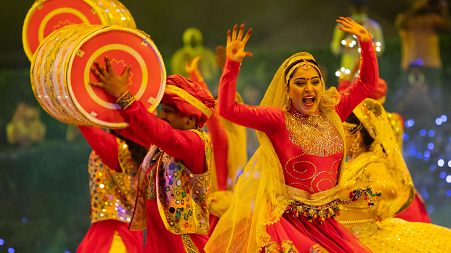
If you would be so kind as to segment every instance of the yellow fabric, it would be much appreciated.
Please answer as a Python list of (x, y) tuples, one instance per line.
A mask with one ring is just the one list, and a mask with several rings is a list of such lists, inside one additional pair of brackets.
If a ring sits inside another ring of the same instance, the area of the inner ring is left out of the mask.
[(364, 200), (358, 200), (348, 205), (341, 206), (341, 214), (337, 219), (353, 233), (363, 243), (374, 252), (451, 252), (451, 245), (448, 241), (451, 237), (451, 230), (446, 228), (427, 223), (409, 222), (392, 217), (411, 202), (414, 192), (414, 187), (390, 123), (385, 111), (379, 103), (371, 99), (367, 99), (353, 111), (374, 140), (368, 152), (363, 153), (353, 160), (346, 164), (342, 179), (349, 184), (354, 184), (363, 188), (370, 187), (377, 192), (382, 192), (380, 200), (376, 202), (374, 207), (369, 208)]
[(111, 247), (109, 251), (109, 253), (127, 253), (126, 247), (117, 231), (115, 231)]
[(218, 217), (221, 217), (227, 210), (230, 206), (232, 195), (232, 191), (217, 191), (210, 193), (207, 198), (207, 201), (209, 208), (210, 213)]
[(240, 125), (235, 124), (221, 117), (220, 119), (222, 125), (226, 131), (227, 137), (228, 146), (227, 155), (227, 168), (228, 170), (227, 187), (228, 190), (232, 190), (238, 179), (238, 178), (245, 166), (248, 158), (247, 156), (246, 141), (247, 143), (246, 134), (246, 128)]
[[(394, 185), (395, 197), (390, 203), (389, 216), (392, 216), (406, 208), (411, 202), (414, 196), (414, 186), (409, 172), (402, 155), (397, 138), (395, 135), (388, 117), (382, 105), (373, 99), (366, 99), (360, 105), (355, 108), (354, 113), (374, 140), (370, 148), (370, 152), (379, 162), (386, 161), (387, 171), (385, 175), (372, 175), (373, 173), (380, 173), (380, 170), (376, 172), (377, 169), (365, 172), (371, 177), (370, 184), (376, 182), (381, 185), (392, 183)], [(356, 176), (362, 168), (357, 162), (355, 168), (346, 169), (346, 181), (354, 182), (355, 179), (358, 184), (360, 180), (356, 180)], [(378, 188), (378, 185), (369, 185)]]
[[(231, 206), (221, 218), (205, 248), (206, 252), (258, 252), (260, 248), (271, 243), (271, 239), (266, 230), (266, 225), (277, 222), (292, 199), (287, 196), (287, 188), (285, 184), (282, 167), (269, 139), (264, 133), (257, 132), (260, 146), (247, 164), (234, 189), (232, 199)], [(287, 67), (292, 63), (299, 60), (314, 59), (309, 53), (301, 52), (291, 56), (279, 67), (260, 105), (282, 109), (286, 106), (288, 99), (284, 73)], [(320, 104), (320, 110), (334, 125), (338, 130), (342, 138), (344, 138), (342, 123), (335, 111), (335, 106), (339, 101), (338, 92), (333, 88), (326, 91), (324, 81), (321, 77), (324, 91)], [(338, 198), (342, 186), (340, 180), (337, 186), (325, 192), (321, 192), (321, 201), (330, 202)], [(298, 196), (298, 200), (307, 204), (317, 203), (316, 194), (310, 194), (306, 193), (302, 196)]]
[(199, 100), (184, 90), (176, 86), (172, 85), (166, 85), (165, 92), (166, 93), (174, 94), (185, 100), (187, 102), (199, 110), (208, 117), (210, 117), (213, 111), (209, 108)]
[(387, 116), (394, 132), (395, 136), (397, 139), (399, 146), (402, 152), (403, 142), (404, 129), (403, 124), (403, 119), (401, 115), (393, 112), (394, 113), (387, 113)]
[(374, 253), (397, 252), (404, 252), (409, 253), (416, 252), (420, 253), (429, 252), (439, 253), (444, 252), (451, 252), (451, 245), (449, 241), (451, 237), (451, 230), (443, 227), (428, 223), (414, 222), (408, 222), (404, 220), (396, 218), (389, 218), (381, 222), (376, 223), (376, 232), (370, 236), (364, 236), (358, 239), (363, 243)]

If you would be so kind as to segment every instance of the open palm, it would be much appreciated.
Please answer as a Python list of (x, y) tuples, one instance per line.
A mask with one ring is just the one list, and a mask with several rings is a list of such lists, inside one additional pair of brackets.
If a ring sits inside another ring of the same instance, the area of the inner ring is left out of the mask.
[(245, 36), (244, 33), (244, 24), (241, 24), (240, 27), (239, 31), (237, 33), (237, 25), (234, 25), (233, 30), (234, 31), (230, 32), (230, 28), (227, 32), (227, 37), (226, 54), (227, 58), (233, 61), (240, 62), (247, 56), (252, 56), (252, 52), (246, 52), (245, 49), (246, 44), (250, 37), (252, 31), (251, 27), (247, 32)]

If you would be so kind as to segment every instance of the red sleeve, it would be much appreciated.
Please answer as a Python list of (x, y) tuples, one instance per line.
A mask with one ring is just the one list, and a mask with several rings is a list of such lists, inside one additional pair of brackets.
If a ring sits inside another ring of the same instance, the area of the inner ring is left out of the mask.
[(129, 127), (118, 132), (125, 137), (130, 137), (130, 139), (146, 147), (150, 147), (152, 144), (157, 146), (171, 156), (182, 161), (192, 172), (198, 174), (206, 172), (205, 159), (205, 145), (202, 139), (195, 132), (186, 130), (178, 130), (171, 127), (167, 122), (162, 120), (155, 115), (147, 111), (140, 101), (134, 101), (129, 107), (124, 110), (124, 115), (129, 125)]
[(96, 153), (100, 158), (104, 164), (108, 166), (109, 168), (119, 172), (122, 171), (118, 159), (118, 146), (116, 138), (113, 134), (108, 133), (103, 130), (99, 128), (87, 126), (78, 126), (81, 132), (90, 146)]
[(219, 114), (226, 119), (238, 124), (264, 132), (269, 135), (271, 135), (279, 130), (280, 118), (283, 116), (281, 111), (274, 108), (259, 106), (250, 106), (236, 102), (236, 82), (240, 67), (240, 63), (227, 59), (224, 68), (223, 73), (221, 77), (219, 91), (218, 106)]
[(353, 83), (346, 94), (342, 94), (339, 104), (336, 107), (336, 111), (340, 117), (343, 122), (351, 113), (355, 107), (359, 104), (373, 92), (376, 87), (379, 78), (378, 73), (378, 65), (375, 51), (370, 40), (369, 42), (364, 42), (360, 41), (361, 52), (361, 56), (360, 75)]
[(213, 147), (215, 163), (217, 180), (218, 190), (226, 190), (227, 185), (228, 167), (227, 168), (228, 142), (227, 135), (226, 131), (220, 122), (219, 115), (215, 110), (210, 118), (207, 122), (207, 126), (211, 139)]

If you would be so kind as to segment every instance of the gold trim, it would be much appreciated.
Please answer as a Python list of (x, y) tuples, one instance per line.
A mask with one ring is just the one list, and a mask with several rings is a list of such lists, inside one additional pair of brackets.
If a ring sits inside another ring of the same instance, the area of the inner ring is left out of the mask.
[(172, 85), (167, 85), (166, 88), (165, 92), (167, 93), (174, 94), (185, 100), (187, 102), (194, 107), (199, 110), (208, 117), (210, 117), (213, 111), (209, 108), (199, 100), (190, 94), (186, 91), (176, 86)]
[(189, 234), (183, 234), (182, 236), (181, 234), (183, 244), (186, 251), (186, 253), (200, 253), (200, 252), (190, 237)]

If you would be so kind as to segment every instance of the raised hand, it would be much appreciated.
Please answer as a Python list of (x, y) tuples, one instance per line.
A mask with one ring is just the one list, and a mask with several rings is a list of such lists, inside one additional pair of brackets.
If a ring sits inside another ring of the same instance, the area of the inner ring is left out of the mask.
[(335, 21), (338, 23), (342, 25), (343, 26), (337, 27), (341, 30), (348, 33), (355, 35), (358, 39), (362, 41), (367, 42), (371, 40), (371, 36), (370, 34), (364, 27), (357, 23), (355, 21), (348, 17), (340, 17)]
[(130, 66), (126, 66), (122, 74), (120, 75), (114, 72), (112, 68), (111, 63), (108, 57), (105, 57), (105, 67), (98, 63), (99, 62), (94, 62), (94, 66), (91, 67), (91, 70), (100, 82), (90, 82), (90, 85), (96, 86), (104, 89), (108, 93), (114, 97), (117, 98), (126, 93), (128, 89), (127, 85), (130, 73)]
[(244, 34), (244, 24), (241, 24), (238, 33), (237, 30), (237, 25), (234, 25), (232, 33), (229, 28), (227, 32), (227, 37), (226, 54), (227, 58), (231, 60), (236, 62), (240, 62), (247, 56), (252, 56), (252, 52), (246, 52), (245, 49), (246, 44), (250, 37), (252, 30), (250, 27), (245, 35)]
[(195, 73), (199, 72), (198, 68), (198, 64), (201, 57), (200, 56), (196, 56), (186, 64), (185, 69), (187, 73), (190, 73), (195, 72)]

